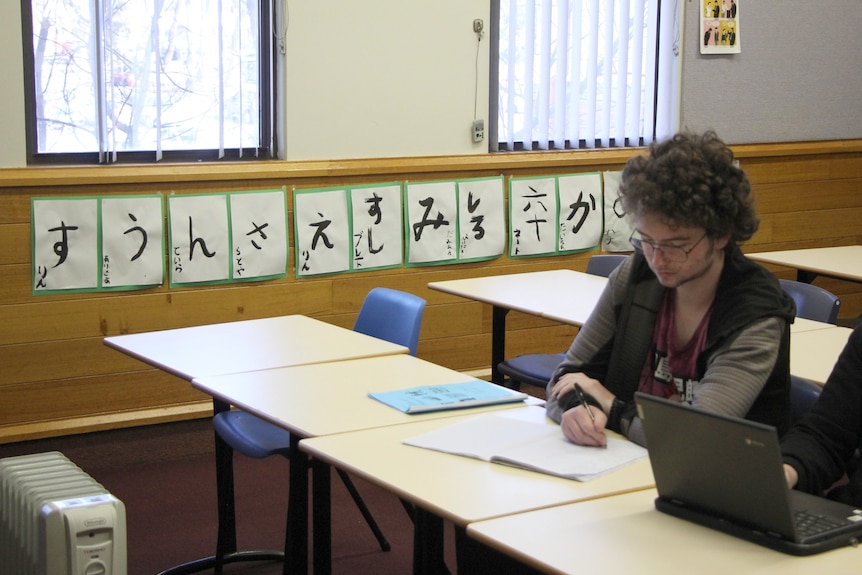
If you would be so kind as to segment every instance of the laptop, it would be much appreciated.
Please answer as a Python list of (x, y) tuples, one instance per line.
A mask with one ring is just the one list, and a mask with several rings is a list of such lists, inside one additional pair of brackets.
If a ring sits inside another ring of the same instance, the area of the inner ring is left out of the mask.
[(746, 420), (709, 413), (682, 404), (637, 392), (634, 397), (642, 422), (658, 494), (655, 504), (658, 510), (788, 554), (809, 555), (848, 545), (855, 547), (862, 539), (862, 509), (787, 488), (777, 433), (773, 427)]

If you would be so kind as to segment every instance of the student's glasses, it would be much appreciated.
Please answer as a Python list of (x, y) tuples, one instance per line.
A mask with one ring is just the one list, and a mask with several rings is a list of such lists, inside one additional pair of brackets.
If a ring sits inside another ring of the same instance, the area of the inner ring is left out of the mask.
[(661, 244), (649, 241), (637, 236), (636, 230), (632, 234), (629, 240), (635, 250), (642, 252), (647, 257), (652, 258), (656, 251), (660, 251), (666, 260), (674, 262), (683, 262), (687, 260), (688, 256), (701, 242), (706, 237), (706, 233), (690, 247), (686, 248), (682, 246)]

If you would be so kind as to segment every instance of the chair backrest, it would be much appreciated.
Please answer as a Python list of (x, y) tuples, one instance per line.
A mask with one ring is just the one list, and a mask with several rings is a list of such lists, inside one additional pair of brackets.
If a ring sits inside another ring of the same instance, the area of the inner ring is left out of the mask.
[(821, 387), (817, 384), (799, 376), (791, 375), (790, 409), (791, 423), (795, 423), (808, 412), (817, 400), (821, 392)]
[(608, 277), (613, 270), (621, 264), (624, 259), (629, 256), (622, 254), (598, 254), (593, 256), (589, 259), (586, 270), (586, 273), (599, 276)]
[(836, 323), (841, 303), (839, 298), (827, 290), (814, 285), (793, 280), (779, 279), (781, 287), (796, 303), (798, 317), (834, 324)]
[(367, 294), (354, 325), (354, 331), (389, 341), (410, 348), (410, 355), (416, 355), (422, 319), (426, 301), (418, 296), (405, 292), (388, 288), (378, 287), (373, 289)]

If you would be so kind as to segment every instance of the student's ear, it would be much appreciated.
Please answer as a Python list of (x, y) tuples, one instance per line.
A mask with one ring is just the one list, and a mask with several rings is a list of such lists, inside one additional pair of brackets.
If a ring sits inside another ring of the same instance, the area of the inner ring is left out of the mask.
[(730, 234), (724, 234), (726, 235), (715, 238), (714, 243), (716, 249), (721, 250), (725, 249), (730, 240)]

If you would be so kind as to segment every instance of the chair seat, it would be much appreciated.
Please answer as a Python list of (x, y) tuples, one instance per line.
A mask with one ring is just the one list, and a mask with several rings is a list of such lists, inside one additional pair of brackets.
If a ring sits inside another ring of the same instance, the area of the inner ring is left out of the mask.
[(544, 388), (550, 380), (553, 373), (559, 364), (565, 357), (564, 353), (556, 354), (527, 354), (515, 357), (501, 362), (498, 367), (499, 371), (513, 381), (527, 383)]
[(290, 434), (287, 430), (272, 424), (250, 413), (239, 410), (230, 410), (214, 415), (213, 424), (220, 437), (235, 450), (249, 457), (260, 459), (277, 454), (289, 457)]

